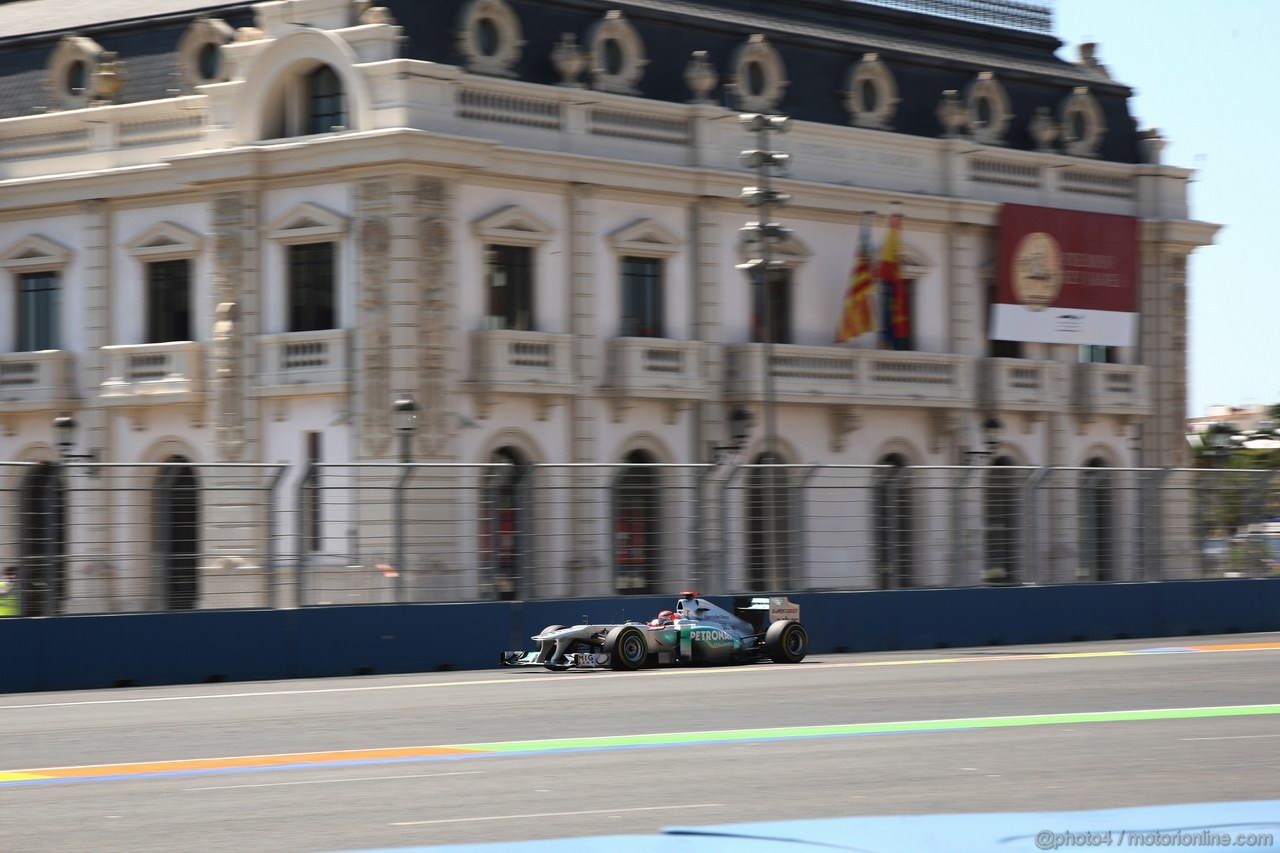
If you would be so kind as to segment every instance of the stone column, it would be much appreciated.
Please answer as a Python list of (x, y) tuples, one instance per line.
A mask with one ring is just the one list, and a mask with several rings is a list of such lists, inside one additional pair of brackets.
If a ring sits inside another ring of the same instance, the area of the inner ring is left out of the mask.
[[(596, 389), (601, 383), (602, 364), (599, 354), (601, 343), (598, 335), (595, 264), (596, 238), (594, 188), (585, 184), (571, 184), (567, 187), (569, 274), (568, 284), (570, 331), (573, 336), (572, 354), (575, 389), (568, 402), (570, 459), (575, 463), (593, 463), (605, 461), (598, 456), (599, 409), (602, 403), (596, 396)], [(611, 570), (607, 553), (601, 551), (600, 513), (596, 511), (598, 477), (569, 476), (569, 493), (571, 504), (569, 515), (571, 552), (567, 561), (568, 577), (562, 578), (562, 587), (568, 589), (612, 589), (612, 583), (605, 574)]]
[(379, 460), (387, 458), (393, 451), (389, 412), (393, 396), (389, 388), (390, 374), (390, 298), (388, 281), (391, 264), (391, 187), (389, 178), (379, 177), (362, 181), (359, 186), (357, 201), (357, 250), (359, 254), (358, 314), (353, 342), (353, 361), (356, 366), (352, 394), (357, 415), (355, 420), (357, 435), (355, 458), (360, 459)]
[[(145, 577), (147, 565), (118, 566), (117, 555), (131, 553), (127, 543), (138, 540), (139, 519), (112, 516), (111, 488), (121, 485), (103, 468), (95, 479), (88, 476), (88, 468), (75, 463), (64, 471), (64, 482), (71, 508), (66, 527), (68, 594), (66, 612), (107, 611), (138, 608), (146, 598), (145, 582), (129, 590), (114, 582), (117, 577)], [(117, 460), (113, 448), (114, 432), (110, 409), (101, 406), (98, 390), (105, 377), (105, 357), (100, 348), (118, 342), (111, 312), (113, 300), (112, 249), (114, 241), (113, 212), (109, 202), (97, 199), (83, 202), (85, 277), (84, 332), (83, 351), (76, 356), (81, 368), (76, 373), (84, 403), (81, 412), (74, 414), (80, 423), (79, 445), (71, 450), (75, 453), (97, 452), (104, 463)], [(48, 422), (42, 428), (53, 431)]]
[(243, 463), (247, 466), (201, 470), (201, 499), (202, 551), (200, 608), (263, 607), (267, 598), (267, 579), (260, 561), (265, 549), (266, 508), (264, 499), (267, 472), (247, 467), (261, 451), (257, 408), (250, 395), (249, 378), (257, 374), (257, 360), (252, 343), (260, 328), (257, 280), (258, 253), (257, 200), (249, 191), (230, 191), (215, 195), (212, 284), (213, 326), (211, 330), (208, 378), (209, 423), (213, 426), (214, 462)]
[[(723, 336), (721, 286), (722, 266), (720, 262), (722, 232), (714, 217), (716, 200), (703, 196), (689, 207), (691, 280), (693, 336), (703, 344), (700, 371), (711, 392), (707, 401), (697, 401), (692, 412), (688, 460), (692, 463), (710, 462), (710, 446), (727, 444), (724, 391)], [(697, 502), (698, 522), (694, 552), (697, 578), (687, 578), (709, 588), (715, 585), (719, 567), (718, 555), (726, 550), (719, 506), (723, 493), (723, 478), (711, 476), (702, 481), (703, 492)], [(722, 586), (727, 580), (719, 577), (718, 581)]]
[[(417, 314), (415, 395), (421, 409), (414, 458), (445, 462), (456, 461), (457, 418), (451, 395), (454, 384), (447, 357), (452, 348), (467, 346), (457, 335), (452, 196), (449, 185), (439, 179), (421, 178), (414, 181), (410, 222), (413, 239), (409, 246), (415, 255), (415, 283)], [(475, 505), (465, 498), (464, 477), (453, 468), (419, 469), (411, 482), (406, 517), (413, 533), (409, 540), (409, 575), (406, 581), (406, 594), (414, 600), (456, 598), (469, 594), (474, 582), (469, 571), (474, 538), (459, 535), (463, 515), (476, 512)]]

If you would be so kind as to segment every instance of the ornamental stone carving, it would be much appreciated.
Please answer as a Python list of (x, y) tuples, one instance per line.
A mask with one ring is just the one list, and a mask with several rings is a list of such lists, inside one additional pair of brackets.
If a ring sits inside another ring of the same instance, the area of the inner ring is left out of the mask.
[(1058, 137), (1060, 128), (1047, 107), (1042, 106), (1037, 108), (1036, 112), (1029, 125), (1029, 131), (1036, 144), (1037, 151), (1052, 151), (1053, 144)]
[(855, 126), (878, 129), (890, 129), (900, 99), (895, 79), (887, 65), (875, 52), (864, 55), (859, 63), (851, 70), (845, 95), (845, 105)]
[(564, 33), (553, 49), (551, 56), (551, 60), (561, 78), (559, 85), (581, 89), (586, 85), (578, 79), (586, 69), (590, 59), (588, 55), (578, 43), (576, 35), (572, 33)]
[(243, 274), (243, 241), (240, 230), (245, 226), (246, 206), (241, 193), (223, 193), (214, 199), (214, 260), (212, 274), (212, 287), (216, 307), (212, 333), (213, 349), (213, 415), (215, 452), (220, 461), (239, 461), (244, 454), (246, 438), (245, 428), (243, 350), (243, 336), (239, 321), (240, 314), (239, 305)]
[(709, 59), (707, 51), (694, 51), (685, 68), (684, 78), (692, 96), (690, 103), (703, 104), (708, 102), (708, 96), (718, 83), (719, 76)]

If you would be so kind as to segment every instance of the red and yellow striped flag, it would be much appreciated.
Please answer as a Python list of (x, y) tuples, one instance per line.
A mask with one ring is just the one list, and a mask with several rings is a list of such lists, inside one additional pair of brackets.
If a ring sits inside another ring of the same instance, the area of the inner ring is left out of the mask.
[(871, 257), (871, 238), (869, 216), (864, 213), (861, 224), (859, 243), (854, 267), (844, 301), (843, 309), (836, 335), (836, 343), (843, 343), (875, 329), (875, 314), (873, 305), (874, 281)]

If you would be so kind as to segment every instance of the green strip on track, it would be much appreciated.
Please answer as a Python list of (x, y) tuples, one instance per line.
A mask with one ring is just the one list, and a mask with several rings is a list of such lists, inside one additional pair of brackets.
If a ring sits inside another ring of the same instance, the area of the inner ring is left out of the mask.
[(924, 732), (971, 729), (1027, 727), (1031, 726), (1251, 716), (1280, 714), (1280, 705), (1247, 705), (1242, 706), (1160, 709), (950, 719), (797, 727), (763, 728), (717, 731), (666, 733), (485, 743), (455, 744), (449, 746), (488, 752), (510, 752), (589, 749), (635, 746), (649, 746), (831, 736)]

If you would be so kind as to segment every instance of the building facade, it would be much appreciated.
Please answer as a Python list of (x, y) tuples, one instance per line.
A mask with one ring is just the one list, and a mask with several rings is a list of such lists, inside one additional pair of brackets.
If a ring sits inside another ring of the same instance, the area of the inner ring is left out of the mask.
[[(552, 594), (575, 569), (622, 591), (646, 591), (656, 582), (619, 580), (617, 559), (547, 559), (538, 586), (484, 579), (490, 539), (528, 502), (517, 473), (530, 463), (710, 465), (732, 440), (734, 412), (751, 412), (755, 424), (734, 459), (795, 464), (948, 466), (981, 456), (995, 466), (1170, 467), (1185, 466), (1186, 257), (1215, 233), (1187, 211), (1188, 170), (1161, 163), (1159, 131), (1137, 129), (1126, 86), (1112, 79), (1090, 45), (1075, 62), (1060, 59), (1045, 9), (997, 0), (871, 3), (806, 0), (781, 7), (742, 0), (597, 2), (290, 0), (276, 2), (26, 0), (0, 9), (0, 288), (0, 450), (0, 459), (31, 464), (6, 471), (5, 561), (27, 562), (72, 528), (87, 530), (55, 548), (69, 589), (106, 564), (119, 574), (122, 608), (210, 606), (201, 595), (250, 540), (272, 535), (257, 514), (228, 526), (194, 496), (221, 478), (234, 490), (251, 464), (288, 466), (279, 500), (305, 514), (307, 465), (360, 466), (400, 459), (391, 403), (408, 397), (420, 408), (408, 455), (464, 486), (464, 465), (508, 464), (467, 499), (415, 510), (417, 522), (460, 526), (440, 596)], [(997, 340), (992, 325), (1001, 291), (1001, 230), (1013, 205), (1134, 221), (1131, 336), (1113, 340)], [(776, 141), (792, 160), (777, 186), (792, 196), (777, 281), (755, 288), (736, 267), (746, 259), (737, 231), (751, 215), (737, 197), (752, 177), (737, 160), (752, 141), (738, 121), (739, 111), (786, 112), (794, 128)], [(901, 214), (911, 333), (901, 349), (885, 349), (875, 333), (833, 344), (864, 212), (871, 211), (878, 245), (889, 213)], [(76, 449), (148, 496), (133, 503), (103, 485), (65, 509), (52, 419), (69, 413), (80, 425)], [(316, 527), (314, 565), (351, 564), (348, 531), (389, 522), (353, 497)], [(634, 499), (611, 510), (647, 530), (660, 513), (645, 469), (632, 469)], [(766, 337), (770, 341), (778, 439), (775, 459), (761, 458)], [(423, 540), (404, 566), (439, 572), (441, 544)], [(777, 586), (781, 579), (726, 567), (739, 586)], [(575, 505), (591, 500), (567, 473), (562, 486)], [(569, 540), (592, 524), (569, 512), (563, 521)], [(806, 586), (860, 585), (836, 571)], [(261, 603), (256, 580), (237, 601)], [(742, 537), (760, 527), (748, 507)]]

